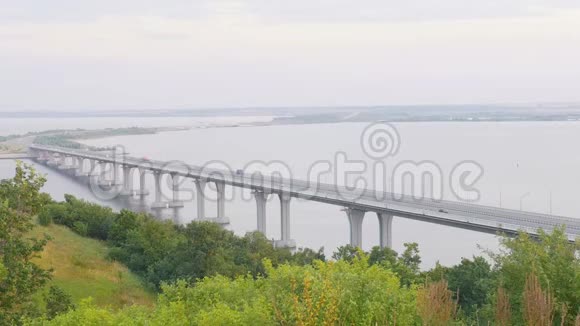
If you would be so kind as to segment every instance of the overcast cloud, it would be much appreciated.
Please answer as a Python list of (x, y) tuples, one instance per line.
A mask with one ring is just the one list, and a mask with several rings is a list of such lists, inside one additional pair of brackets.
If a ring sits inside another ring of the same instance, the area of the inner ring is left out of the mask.
[(0, 111), (31, 110), (138, 109), (267, 106), (530, 102), (580, 102), (580, 2), (563, 0), (495, 1), (447, 0), (378, 1), (313, 0), (183, 1), (92, 0), (14, 1), (0, 0)]

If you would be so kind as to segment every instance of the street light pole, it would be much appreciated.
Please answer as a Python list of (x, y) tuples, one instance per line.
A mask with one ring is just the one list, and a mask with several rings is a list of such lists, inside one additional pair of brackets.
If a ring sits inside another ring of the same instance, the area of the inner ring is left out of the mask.
[(527, 192), (521, 196), (520, 199), (520, 211), (524, 210), (522, 209), (523, 205), (523, 199), (531, 194), (529, 193), (531, 192)]

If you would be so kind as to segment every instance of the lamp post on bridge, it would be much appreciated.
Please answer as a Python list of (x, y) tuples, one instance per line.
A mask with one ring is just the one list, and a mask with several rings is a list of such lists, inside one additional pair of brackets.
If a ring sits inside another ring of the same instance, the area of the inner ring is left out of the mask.
[(529, 192), (527, 192), (521, 196), (520, 199), (520, 211), (524, 210), (523, 209), (523, 199), (527, 197), (532, 193)]

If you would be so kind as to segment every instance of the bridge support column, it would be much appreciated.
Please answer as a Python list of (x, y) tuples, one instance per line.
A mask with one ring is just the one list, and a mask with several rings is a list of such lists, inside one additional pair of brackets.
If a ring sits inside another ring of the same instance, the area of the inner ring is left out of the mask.
[(225, 183), (221, 182), (216, 182), (217, 198), (217, 217), (205, 217), (205, 189), (206, 181), (199, 179), (194, 179), (197, 193), (197, 203), (198, 221), (207, 221), (216, 223), (224, 225), (230, 223), (229, 218), (225, 216)]
[(107, 179), (107, 162), (101, 161), (99, 163), (99, 169), (100, 173), (99, 176), (100, 180), (104, 180)]
[(175, 174), (171, 174), (172, 182), (172, 195), (173, 197), (171, 202), (169, 202), (169, 207), (176, 208), (183, 207), (184, 203), (181, 201), (179, 201), (179, 176)]
[(380, 240), (380, 244), (381, 248), (392, 248), (392, 225), (393, 215), (386, 213), (377, 213), (378, 218), (379, 222)]
[(288, 248), (295, 248), (296, 244), (294, 240), (290, 239), (290, 206), (291, 196), (285, 192), (278, 194), (280, 202), (281, 212), (281, 239), (274, 242), (275, 247)]
[(44, 151), (38, 151), (37, 153), (36, 160), (41, 163), (47, 164), (50, 158), (48, 152)]
[(206, 182), (202, 180), (198, 179), (195, 179), (194, 182), (196, 187), (197, 211), (197, 216), (198, 220), (204, 220), (206, 219), (205, 214), (205, 198), (204, 190)]
[(348, 208), (344, 211), (346, 211), (350, 226), (350, 246), (362, 248), (362, 225), (364, 217), (366, 212), (362, 210), (350, 208)]
[(217, 181), (216, 183), (215, 181), (217, 196), (217, 221), (215, 222), (222, 224), (229, 224), (229, 218), (225, 216), (225, 200), (226, 202), (225, 193), (225, 182), (221, 181)]
[(77, 163), (76, 166), (75, 176), (79, 177), (83, 177), (88, 175), (88, 174), (84, 172), (84, 159), (80, 157), (77, 157), (76, 160)]
[(99, 183), (99, 173), (97, 170), (97, 166), (99, 163), (97, 160), (91, 159), (89, 161), (89, 172), (88, 174), (89, 178), (89, 182), (94, 185), (96, 184), (97, 186)]
[(98, 176), (98, 174), (96, 170), (96, 167), (98, 163), (98, 161), (93, 159), (90, 159), (89, 162), (89, 174), (91, 177), (94, 176)]
[(162, 194), (161, 183), (163, 174), (159, 171), (154, 171), (155, 189), (155, 200), (151, 205), (152, 208), (168, 208), (169, 204), (163, 201)]
[(149, 192), (146, 188), (146, 173), (147, 171), (143, 169), (139, 169), (139, 177), (140, 187), (138, 191), (137, 190), (133, 190), (133, 195), (137, 195), (141, 197), (142, 199), (145, 195), (146, 197), (149, 193)]
[(113, 171), (112, 176), (114, 185), (116, 185), (120, 184), (119, 179), (119, 165), (115, 162), (111, 164), (113, 169)]
[(54, 153), (48, 153), (47, 156), (48, 157), (47, 164), (49, 166), (58, 166), (58, 158), (56, 154)]
[(107, 167), (108, 162), (101, 161), (100, 163), (99, 161), (100, 169), (100, 176), (98, 182), (98, 184), (102, 187), (111, 187), (114, 185), (114, 181), (109, 178), (107, 174), (108, 174)]
[[(72, 170), (74, 175), (74, 171), (76, 170), (76, 158), (71, 156), (62, 156), (60, 163), (58, 166), (59, 171), (60, 170), (67, 171), (67, 172)], [(67, 159), (69, 158), (71, 159), (71, 163), (69, 164), (67, 163)]]
[(257, 231), (261, 232), (262, 234), (266, 235), (266, 205), (269, 194), (262, 191), (255, 190), (253, 193), (256, 201), (257, 207)]
[(133, 194), (133, 189), (132, 180), (131, 169), (133, 169), (129, 166), (124, 165), (122, 166), (123, 174), (123, 188), (120, 194), (122, 196), (132, 196)]
[(64, 165), (65, 163), (66, 158), (62, 155), (61, 154), (57, 154), (55, 157), (56, 166), (59, 167), (60, 165)]

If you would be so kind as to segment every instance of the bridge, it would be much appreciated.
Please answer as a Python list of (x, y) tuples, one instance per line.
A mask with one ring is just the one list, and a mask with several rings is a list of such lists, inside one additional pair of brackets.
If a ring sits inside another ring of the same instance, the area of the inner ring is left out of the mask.
[[(566, 235), (571, 242), (580, 236), (580, 219), (449, 201), (423, 198), (419, 200), (411, 196), (376, 191), (371, 189), (351, 189), (343, 186), (263, 175), (258, 173), (247, 175), (241, 171), (230, 171), (183, 164), (175, 166), (166, 162), (106, 153), (47, 146), (33, 145), (28, 148), (36, 160), (58, 169), (70, 171), (75, 177), (87, 177), (91, 180), (90, 184), (117, 189), (118, 196), (147, 196), (148, 192), (145, 186), (145, 173), (153, 173), (155, 182), (155, 200), (150, 207), (155, 208), (184, 207), (184, 203), (178, 199), (179, 178), (190, 178), (196, 183), (197, 219), (224, 224), (230, 223), (225, 213), (225, 187), (229, 186), (251, 189), (257, 205), (257, 230), (266, 234), (266, 206), (268, 197), (275, 194), (280, 200), (281, 237), (273, 243), (278, 247), (295, 247), (295, 242), (291, 237), (291, 226), (290, 203), (294, 197), (343, 207), (350, 224), (350, 245), (361, 247), (362, 241), (362, 222), (367, 213), (375, 213), (379, 221), (380, 246), (391, 248), (392, 244), (392, 222), (394, 217), (405, 218), (492, 234), (502, 233), (513, 235), (521, 231), (537, 236), (539, 229), (550, 231), (556, 227), (566, 226)], [(205, 189), (207, 183), (215, 183), (217, 194), (217, 217), (207, 218), (205, 210)], [(171, 198), (164, 198), (161, 191), (161, 182), (163, 175), (171, 175), (173, 193)], [(134, 170), (139, 173), (139, 190), (133, 187), (131, 174)], [(107, 175), (107, 171), (111, 171), (113, 176)], [(85, 161), (89, 162), (86, 172)]]

